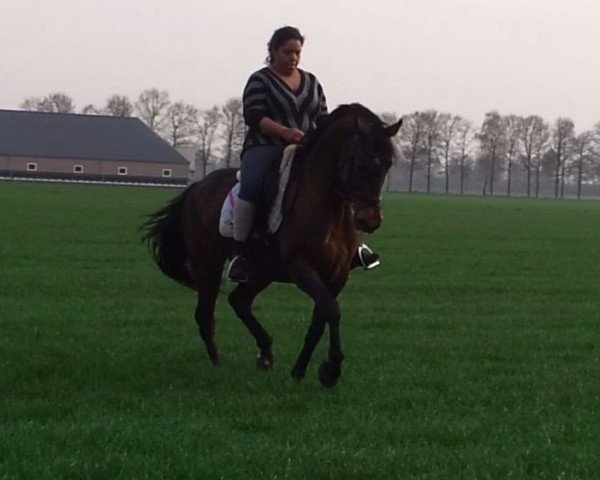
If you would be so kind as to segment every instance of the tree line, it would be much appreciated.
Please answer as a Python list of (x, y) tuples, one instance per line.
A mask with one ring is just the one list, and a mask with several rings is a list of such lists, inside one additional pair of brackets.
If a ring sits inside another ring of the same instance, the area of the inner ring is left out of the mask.
[[(431, 110), (406, 115), (396, 144), (400, 153), (398, 160), (405, 181), (404, 188), (410, 192), (417, 191), (433, 192), (433, 184), (437, 183), (437, 191), (463, 194), (468, 192), (489, 195), (553, 196), (564, 199), (567, 186), (572, 190), (571, 195), (581, 198), (584, 187), (591, 191), (593, 186), (598, 186), (600, 178), (600, 121), (592, 129), (577, 134), (572, 119), (560, 117), (552, 125), (538, 115), (520, 116), (512, 114), (502, 116), (497, 110), (486, 113), (481, 126), (477, 127), (471, 121), (460, 116)], [(389, 122), (395, 119), (395, 114), (382, 114), (383, 118)]]
[[(405, 115), (401, 133), (395, 140), (399, 154), (391, 176), (401, 174), (402, 184), (396, 183), (396, 190), (454, 193), (480, 193), (484, 195), (512, 195), (564, 197), (568, 188), (576, 198), (582, 198), (583, 189), (600, 186), (600, 121), (590, 130), (577, 133), (572, 119), (561, 117), (551, 124), (537, 115), (521, 116), (490, 111), (485, 116), (481, 125), (476, 127), (471, 120), (449, 113), (428, 110)], [(231, 98), (222, 105), (201, 109), (182, 101), (171, 102), (168, 91), (151, 88), (141, 92), (133, 102), (123, 95), (111, 95), (102, 108), (86, 104), (79, 113), (121, 116), (136, 116), (173, 146), (196, 145), (197, 166), (200, 176), (205, 176), (209, 164), (233, 166), (238, 164), (245, 129), (240, 98)], [(54, 93), (42, 98), (30, 97), (21, 104), (21, 109), (53, 112), (76, 113), (72, 98), (62, 93)], [(398, 116), (393, 113), (381, 113), (383, 120), (392, 123)]]

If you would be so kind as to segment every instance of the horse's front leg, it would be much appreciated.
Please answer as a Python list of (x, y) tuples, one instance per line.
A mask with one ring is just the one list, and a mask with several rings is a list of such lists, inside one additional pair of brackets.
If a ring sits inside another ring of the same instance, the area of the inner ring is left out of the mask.
[(292, 377), (298, 380), (302, 379), (305, 375), (308, 364), (316, 346), (323, 334), (325, 325), (329, 323), (330, 331), (330, 338), (329, 359), (320, 366), (319, 373), (319, 379), (324, 386), (331, 387), (336, 384), (341, 374), (341, 366), (344, 356), (341, 347), (340, 322), (340, 309), (336, 298), (339, 288), (332, 291), (326, 287), (317, 273), (304, 259), (298, 259), (294, 264), (292, 270), (292, 276), (296, 285), (313, 299), (314, 305), (312, 320), (305, 338), (304, 345), (292, 370)]
[(336, 384), (341, 374), (341, 366), (344, 356), (341, 346), (341, 340), (340, 327), (341, 319), (338, 306), (336, 317), (331, 317), (328, 321), (329, 325), (330, 337), (329, 358), (320, 365), (319, 372), (319, 379), (323, 386), (331, 388)]
[(272, 338), (259, 322), (252, 312), (252, 305), (254, 300), (258, 294), (270, 285), (271, 280), (261, 280), (254, 283), (244, 283), (240, 284), (233, 290), (229, 296), (229, 302), (231, 306), (255, 339), (259, 352), (257, 359), (257, 367), (266, 370), (273, 369)]

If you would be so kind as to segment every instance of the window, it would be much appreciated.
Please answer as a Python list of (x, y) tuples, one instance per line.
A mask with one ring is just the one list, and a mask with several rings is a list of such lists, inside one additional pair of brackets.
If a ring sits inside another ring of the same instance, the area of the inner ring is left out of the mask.
[(36, 171), (37, 169), (37, 163), (28, 163), (27, 166), (27, 170), (30, 171)]
[(83, 166), (81, 165), (74, 165), (73, 168), (73, 172), (76, 173), (83, 173), (84, 171)]
[(127, 167), (118, 167), (118, 175), (127, 175), (128, 173)]
[(172, 170), (170, 169), (163, 169), (162, 172), (162, 177), (171, 177), (172, 175)]

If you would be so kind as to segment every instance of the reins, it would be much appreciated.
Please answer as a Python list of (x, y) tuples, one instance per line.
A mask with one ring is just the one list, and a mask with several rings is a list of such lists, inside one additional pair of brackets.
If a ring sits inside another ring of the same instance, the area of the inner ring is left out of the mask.
[[(376, 197), (362, 194), (358, 189), (349, 183), (357, 177), (357, 158), (360, 151), (365, 152), (374, 157), (378, 156), (372, 150), (365, 147), (360, 143), (358, 133), (355, 133), (351, 141), (351, 152), (347, 161), (341, 161), (337, 169), (337, 177), (334, 186), (334, 193), (353, 205), (360, 202), (363, 208), (372, 207), (379, 207), (381, 200), (380, 196)], [(342, 174), (348, 172), (347, 178), (344, 178)]]
[[(370, 207), (380, 208), (381, 200), (380, 193), (363, 193), (361, 173), (359, 167), (361, 155), (365, 155), (377, 162), (380, 157), (379, 152), (367, 147), (361, 139), (364, 134), (361, 129), (360, 120), (365, 119), (368, 124), (377, 125), (378, 118), (359, 104), (353, 104), (340, 107), (326, 118), (312, 131), (306, 136), (302, 146), (307, 151), (311, 151), (315, 147), (322, 135), (333, 123), (347, 115), (352, 117), (354, 125), (353, 131), (345, 133), (350, 135), (344, 141), (348, 142), (343, 149), (343, 154), (338, 155), (332, 187), (332, 193), (346, 202), (350, 203), (355, 209), (358, 205), (362, 209)], [(369, 134), (375, 134), (374, 130), (370, 130)]]

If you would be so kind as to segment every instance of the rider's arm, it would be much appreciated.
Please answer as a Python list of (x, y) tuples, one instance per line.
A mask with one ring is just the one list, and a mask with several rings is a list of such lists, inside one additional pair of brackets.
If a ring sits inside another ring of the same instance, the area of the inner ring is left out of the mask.
[(259, 123), (259, 129), (261, 133), (267, 136), (280, 138), (289, 144), (297, 144), (301, 142), (304, 136), (303, 132), (297, 129), (286, 127), (266, 116), (263, 116)]
[(300, 143), (304, 135), (301, 130), (286, 127), (268, 116), (267, 93), (267, 88), (260, 76), (252, 75), (249, 80), (244, 90), (243, 97), (243, 114), (245, 123), (250, 127), (259, 130), (263, 135), (271, 137), (280, 138), (287, 144)]

